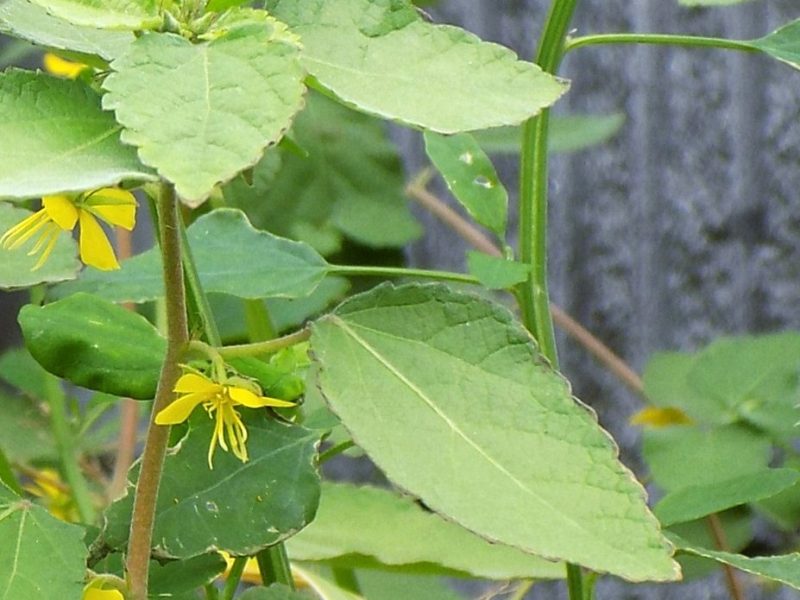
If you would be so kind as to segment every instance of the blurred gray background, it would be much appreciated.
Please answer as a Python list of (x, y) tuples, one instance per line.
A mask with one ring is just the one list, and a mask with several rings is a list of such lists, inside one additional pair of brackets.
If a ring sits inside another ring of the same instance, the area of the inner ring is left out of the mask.
[[(624, 129), (608, 144), (588, 151), (554, 157), (551, 187), (551, 288), (552, 298), (640, 371), (652, 352), (669, 349), (695, 349), (719, 335), (797, 328), (800, 324), (800, 72), (763, 57), (712, 50), (607, 46), (580, 49), (565, 60), (562, 74), (572, 80), (571, 93), (558, 105), (558, 112), (626, 113)], [(743, 38), (759, 37), (800, 15), (799, 0), (757, 0), (736, 6), (703, 9), (682, 7), (674, 0), (583, 0), (575, 13), (577, 34), (608, 32), (665, 32)], [(487, 39), (510, 45), (524, 58), (531, 58), (547, 3), (542, 0), (443, 0), (428, 10), (436, 21), (460, 25)], [(572, 381), (577, 395), (594, 408), (622, 447), (624, 461), (639, 472), (636, 430), (625, 424), (641, 403), (569, 339), (559, 336), (562, 369)], [(697, 583), (630, 587), (613, 580), (599, 583), (598, 600), (728, 599), (720, 575)], [(460, 239), (422, 211), (418, 211), (429, 232), (407, 252), (416, 265), (462, 269), (464, 246)], [(418, 135), (407, 130), (396, 130), (410, 174), (426, 164)], [(14, 340), (17, 296), (2, 295), (0, 299), (0, 346)], [(747, 598), (800, 599), (799, 593), (784, 589), (770, 591), (751, 583)], [(536, 585), (528, 597), (537, 600), (567, 598), (562, 586)], [(513, 194), (516, 183), (515, 160), (499, 160), (500, 173)]]
[[(561, 73), (573, 81), (570, 93), (558, 104), (557, 112), (626, 113), (627, 121), (620, 133), (606, 146), (554, 158), (551, 186), (550, 274), (552, 298), (615, 350), (640, 373), (650, 354), (659, 350), (696, 349), (718, 335), (781, 330), (800, 326), (800, 72), (765, 57), (723, 51), (637, 46), (597, 46), (577, 50), (566, 58)], [(798, 0), (758, 0), (731, 7), (687, 8), (672, 0), (583, 0), (576, 11), (576, 35), (617, 32), (680, 33), (746, 39), (759, 37), (800, 16)], [(484, 38), (512, 46), (523, 58), (531, 58), (548, 3), (540, 0), (444, 0), (428, 10), (436, 21), (461, 25)], [(562, 369), (573, 383), (576, 395), (593, 407), (622, 448), (624, 462), (641, 473), (636, 451), (637, 431), (626, 422), (642, 403), (563, 334), (559, 340)], [(609, 580), (598, 585), (598, 599), (729, 599), (720, 576), (707, 581), (678, 585), (628, 586)], [(420, 212), (429, 233), (408, 252), (417, 265), (462, 269), (464, 243), (434, 219)], [(426, 163), (417, 136), (400, 131), (409, 170), (414, 172)], [(784, 589), (773, 593), (751, 584), (747, 598), (800, 598), (800, 593)], [(561, 586), (535, 586), (528, 599), (567, 598)], [(515, 196), (516, 166), (513, 160), (498, 162), (504, 181)]]

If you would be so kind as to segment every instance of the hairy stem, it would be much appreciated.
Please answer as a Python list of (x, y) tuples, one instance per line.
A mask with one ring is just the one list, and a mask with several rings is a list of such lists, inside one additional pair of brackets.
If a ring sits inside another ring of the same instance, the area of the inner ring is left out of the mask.
[(140, 473), (135, 492), (132, 520), (127, 551), (126, 570), (131, 600), (147, 600), (148, 572), (156, 503), (163, 464), (169, 437), (169, 427), (156, 425), (153, 418), (173, 400), (173, 388), (180, 374), (179, 361), (188, 343), (188, 330), (186, 312), (186, 303), (181, 254), (179, 213), (174, 188), (162, 181), (157, 202), (159, 217), (159, 233), (163, 264), (167, 320), (167, 350), (158, 385), (141, 461)]
[(567, 39), (564, 49), (565, 52), (592, 45), (615, 44), (637, 44), (678, 46), (698, 48), (703, 47), (755, 53), (761, 50), (750, 42), (746, 41), (731, 40), (720, 38), (681, 35), (661, 34), (613, 33), (611, 34), (602, 34), (590, 35)]

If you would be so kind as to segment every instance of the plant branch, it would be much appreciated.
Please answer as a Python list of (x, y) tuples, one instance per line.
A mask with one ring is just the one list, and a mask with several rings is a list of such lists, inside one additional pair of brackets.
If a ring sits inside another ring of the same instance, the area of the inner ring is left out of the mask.
[(254, 356), (272, 353), (308, 340), (311, 334), (310, 329), (303, 329), (285, 336), (265, 341), (217, 348), (217, 350), (222, 357), (227, 359), (245, 356)]
[(235, 558), (226, 578), (226, 582), (221, 595), (220, 600), (233, 600), (236, 591), (238, 587), (248, 559), (246, 556), (241, 556)]
[(290, 565), (284, 544), (282, 543), (269, 547), (257, 554), (256, 558), (263, 584), (268, 587), (271, 583), (281, 583), (294, 591), (295, 587)]
[(610, 34), (600, 34), (583, 36), (567, 39), (564, 49), (567, 52), (591, 45), (625, 44), (665, 45), (697, 48), (701, 47), (739, 51), (753, 53), (761, 51), (749, 41), (732, 40), (720, 38), (682, 35), (662, 34), (616, 33)]
[[(708, 527), (716, 546), (718, 550), (725, 552), (730, 552), (730, 547), (727, 541), (727, 537), (718, 514), (712, 514), (707, 517)], [(745, 596), (744, 591), (733, 567), (723, 563), (722, 567), (725, 575), (726, 585), (733, 600), (744, 600)]]
[(167, 350), (159, 381), (141, 461), (140, 474), (136, 487), (126, 563), (126, 572), (130, 593), (130, 600), (147, 600), (149, 562), (157, 497), (170, 428), (154, 424), (155, 415), (168, 406), (174, 397), (173, 389), (180, 374), (179, 362), (188, 342), (188, 330), (186, 312), (186, 302), (181, 255), (180, 226), (177, 202), (174, 189), (170, 184), (162, 181), (157, 201), (159, 217), (159, 233), (163, 264), (167, 319)]

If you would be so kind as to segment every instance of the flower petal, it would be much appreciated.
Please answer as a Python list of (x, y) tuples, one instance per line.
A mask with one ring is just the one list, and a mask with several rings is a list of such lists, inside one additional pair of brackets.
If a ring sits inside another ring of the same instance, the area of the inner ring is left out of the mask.
[(137, 205), (135, 198), (131, 192), (117, 188), (101, 188), (87, 195), (83, 201), (85, 209), (107, 222), (124, 228), (131, 231), (135, 225), (135, 216)]
[(295, 403), (268, 397), (259, 396), (251, 391), (244, 388), (229, 386), (228, 393), (231, 399), (238, 404), (253, 408), (257, 408), (269, 406), (276, 407), (294, 407)]
[(200, 392), (217, 393), (222, 391), (222, 386), (214, 382), (208, 378), (202, 375), (194, 373), (186, 373), (179, 378), (173, 390), (178, 393), (195, 393)]
[(105, 233), (95, 218), (85, 210), (80, 210), (80, 252), (81, 260), (86, 264), (101, 270), (114, 270), (120, 268), (111, 245)]
[(197, 406), (209, 398), (208, 393), (195, 393), (184, 395), (179, 397), (156, 415), (155, 423), (159, 425), (173, 425), (185, 421)]
[(67, 231), (73, 230), (79, 217), (79, 211), (73, 202), (67, 196), (59, 195), (55, 196), (46, 196), (42, 198), (43, 207), (50, 219), (55, 222), (63, 229)]
[(60, 57), (52, 53), (45, 53), (42, 59), (44, 69), (48, 72), (54, 75), (69, 79), (75, 79), (84, 70), (88, 68), (86, 64), (67, 60)]

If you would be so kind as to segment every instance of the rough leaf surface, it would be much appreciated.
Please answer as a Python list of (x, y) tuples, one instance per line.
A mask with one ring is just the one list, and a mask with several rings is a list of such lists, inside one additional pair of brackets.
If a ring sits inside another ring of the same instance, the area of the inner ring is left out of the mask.
[(383, 286), (350, 300), (314, 325), (311, 346), (319, 371), (317, 381), (328, 402), (358, 443), (395, 483), (421, 498), (425, 505), (484, 537), (553, 559), (562, 559), (632, 580), (671, 580), (679, 577), (670, 549), (645, 503), (643, 490), (619, 460), (612, 439), (598, 426), (594, 414), (573, 400), (567, 382), (541, 359), (531, 338), (506, 310), (484, 300), (451, 291), (443, 286)]
[[(319, 498), (319, 478), (316, 467), (316, 447), (319, 440), (318, 434), (298, 426), (288, 426), (242, 409), (254, 418), (247, 420), (249, 461), (244, 463), (231, 454), (218, 449), (214, 456), (214, 469), (209, 469), (207, 455), (214, 423), (204, 414), (198, 416), (187, 437), (167, 456), (157, 506), (153, 545), (160, 556), (188, 558), (214, 550), (224, 550), (234, 555), (251, 555), (296, 533), (313, 519)], [(103, 537), (104, 542), (117, 549), (127, 541), (133, 498), (132, 488), (126, 497), (111, 506), (107, 514), (108, 525)]]
[(271, 13), (291, 26), (303, 42), (302, 63), (319, 83), (344, 101), (365, 112), (443, 133), (452, 133), (519, 123), (551, 105), (566, 91), (566, 84), (544, 73), (535, 65), (521, 61), (508, 48), (485, 42), (460, 28), (430, 24), (420, 19), (409, 2), (393, 0), (314, 0), (300, 3), (293, 0), (271, 0), (267, 5)]
[(29, 0), (46, 9), (50, 14), (76, 25), (106, 29), (119, 30), (139, 30), (155, 28), (161, 24), (162, 18), (159, 14), (159, 7), (161, 3), (157, 0)]
[(563, 578), (565, 570), (562, 564), (549, 562), (507, 546), (492, 544), (461, 527), (423, 509), (410, 498), (405, 498), (379, 488), (354, 486), (348, 484), (324, 483), (319, 510), (312, 524), (287, 542), (287, 549), (292, 560), (311, 561), (327, 561), (369, 567), (371, 559), (383, 565), (417, 567), (424, 571), (449, 570), (489, 579), (542, 578)]
[(117, 32), (75, 25), (51, 15), (41, 6), (25, 0), (4, 0), (0, 5), (0, 32), (51, 48), (99, 56), (104, 59), (109, 60), (123, 54), (135, 37), (129, 32)]
[(84, 529), (53, 518), (46, 510), (18, 496), (0, 482), (0, 598), (11, 600), (51, 600), (55, 598), (79, 598), (83, 587), (85, 568), (86, 549), (82, 541)]
[(113, 73), (105, 80), (104, 108), (115, 110), (117, 118), (126, 128), (121, 139), (138, 147), (141, 160), (175, 185), (179, 195), (189, 206), (197, 206), (207, 198), (216, 185), (227, 181), (259, 160), (267, 146), (279, 140), (302, 104), (305, 89), (302, 81), (304, 74), (297, 61), (298, 49), (275, 22), (269, 21), (234, 27), (212, 41), (194, 44), (175, 34), (148, 33), (136, 40), (129, 52), (112, 63)]
[[(244, 213), (235, 209), (218, 209), (199, 218), (188, 230), (187, 234), (203, 287), (206, 292), (218, 292), (244, 298), (295, 298), (307, 296), (316, 289), (328, 270), (328, 264), (313, 249), (302, 243), (280, 238), (252, 227)], [(159, 250), (155, 248), (123, 263), (120, 271), (88, 271), (80, 280), (59, 287), (56, 291), (57, 298), (79, 291), (89, 292), (115, 302), (129, 301), (142, 302), (164, 296)]]
[(153, 180), (153, 175), (137, 159), (135, 150), (120, 143), (120, 128), (111, 114), (101, 111), (99, 96), (81, 82), (63, 80), (40, 73), (12, 69), (0, 74), (0, 167), (0, 198), (29, 198), (68, 192), (79, 192), (100, 187), (114, 185), (124, 179)]

